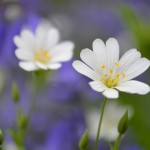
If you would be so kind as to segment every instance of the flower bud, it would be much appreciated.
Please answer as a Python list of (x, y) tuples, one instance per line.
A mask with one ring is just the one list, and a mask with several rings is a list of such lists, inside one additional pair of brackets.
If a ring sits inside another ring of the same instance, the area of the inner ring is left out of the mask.
[(118, 131), (120, 135), (123, 135), (126, 131), (128, 127), (128, 112), (126, 109), (126, 111), (120, 120), (118, 124)]
[(26, 129), (28, 125), (28, 117), (26, 115), (22, 114), (18, 114), (17, 123), (18, 123), (18, 127), (21, 129)]
[(87, 150), (88, 146), (88, 131), (86, 130), (81, 139), (79, 143), (79, 146), (80, 150)]
[(3, 133), (1, 129), (0, 131), (0, 145), (2, 145), (3, 141)]

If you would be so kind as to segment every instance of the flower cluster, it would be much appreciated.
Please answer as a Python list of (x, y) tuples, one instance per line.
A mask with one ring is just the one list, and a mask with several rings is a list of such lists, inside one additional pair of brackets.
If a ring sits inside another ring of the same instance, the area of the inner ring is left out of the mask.
[[(147, 94), (150, 90), (149, 85), (133, 79), (140, 75), (149, 68), (150, 64), (149, 60), (141, 57), (141, 53), (135, 49), (129, 49), (119, 60), (119, 46), (118, 41), (114, 38), (109, 38), (105, 44), (101, 39), (96, 39), (93, 43), (93, 51), (87, 48), (82, 50), (80, 56), (82, 61), (77, 60), (72, 63), (73, 67), (80, 73), (84, 75), (93, 80), (89, 84), (93, 90), (98, 92), (102, 92), (105, 97), (111, 99), (115, 99), (119, 97), (119, 91), (125, 92), (133, 94), (138, 94), (142, 95)], [(16, 57), (20, 60), (19, 65), (21, 68), (27, 71), (46, 70), (52, 69), (53, 70), (58, 69), (62, 66), (62, 62), (69, 61), (73, 56), (74, 43), (70, 41), (59, 42), (60, 40), (60, 35), (59, 31), (55, 27), (51, 26), (46, 27), (42, 24), (36, 28), (35, 33), (27, 29), (22, 29), (20, 36), (16, 35), (14, 38), (14, 42), (17, 47), (15, 51)], [(102, 128), (101, 137), (113, 141), (118, 137), (117, 124), (123, 113), (123, 109), (114, 104), (109, 104), (104, 117)], [(96, 136), (96, 133), (100, 132), (101, 122), (103, 118), (103, 115), (106, 102), (106, 98), (101, 112), (100, 124), (98, 126), (98, 122), (99, 114), (96, 112), (98, 111), (87, 113), (87, 123), (91, 131), (90, 135), (92, 138)], [(97, 150), (98, 144), (99, 134), (97, 134), (96, 147)], [(95, 126), (99, 128), (98, 132)], [(48, 142), (48, 147), (51, 147)]]

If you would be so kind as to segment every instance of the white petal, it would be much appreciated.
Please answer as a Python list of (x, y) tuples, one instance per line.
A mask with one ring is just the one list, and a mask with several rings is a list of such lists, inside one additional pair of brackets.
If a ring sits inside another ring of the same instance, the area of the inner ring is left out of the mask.
[(113, 89), (111, 89), (107, 88), (103, 93), (104, 96), (111, 99), (115, 99), (119, 97), (119, 92), (117, 90)]
[(65, 41), (67, 42), (63, 42), (54, 47), (50, 52), (51, 57), (52, 55), (52, 60), (50, 61), (55, 62), (62, 62), (70, 60), (72, 58), (73, 54), (74, 43), (70, 41)]
[(25, 44), (19, 36), (15, 36), (14, 38), (14, 42), (17, 47), (20, 48), (26, 48), (26, 45)]
[(135, 80), (130, 80), (132, 81), (128, 81), (121, 84), (116, 87), (116, 89), (120, 90), (120, 91), (134, 94), (135, 93), (139, 94), (144, 95), (150, 92), (150, 88), (149, 85), (146, 84)]
[(103, 92), (106, 88), (106, 87), (102, 82), (98, 81), (91, 81), (93, 82), (89, 82), (89, 84), (93, 90), (94, 90), (98, 92)]
[(62, 66), (60, 63), (52, 63), (48, 65), (48, 68), (53, 70), (58, 69)]
[(20, 62), (19, 65), (21, 68), (27, 71), (34, 71), (38, 69), (38, 67), (32, 62)]
[(119, 62), (121, 67), (120, 66), (119, 72), (124, 72), (135, 62), (141, 57), (141, 53), (139, 52), (135, 49), (130, 49), (132, 50), (127, 51), (121, 58)]
[(98, 59), (94, 52), (87, 48), (85, 49), (83, 49), (80, 54), (80, 56), (83, 62), (85, 62), (88, 66), (97, 71), (100, 69), (100, 65), (98, 61)]
[(119, 46), (118, 41), (114, 38), (109, 38), (106, 43), (107, 57), (108, 65), (111, 69), (113, 67), (115, 62), (118, 62), (119, 58)]
[(93, 46), (93, 50), (96, 55), (97, 55), (98, 59), (98, 61), (101, 63), (99, 64), (104, 64), (105, 65), (107, 60), (106, 49), (104, 42), (100, 39), (96, 39), (95, 41), (94, 39)]
[(16, 55), (18, 59), (25, 60), (32, 60), (33, 58), (33, 54), (28, 51), (26, 51), (22, 49), (18, 49), (15, 51), (15, 55)]
[(28, 44), (28, 47), (29, 45), (31, 49), (35, 49), (35, 40), (34, 36), (32, 32), (26, 29), (24, 29), (21, 33), (22, 40), (26, 43)]
[(47, 70), (48, 69), (47, 65), (45, 65), (39, 62), (35, 62), (36, 65), (41, 69)]
[(72, 63), (74, 64), (72, 64), (75, 69), (80, 73), (90, 78), (91, 79), (95, 80), (99, 80), (100, 77), (99, 77), (98, 73), (95, 72), (90, 68), (82, 62), (77, 60)]
[(59, 32), (56, 28), (52, 28), (48, 31), (47, 35), (48, 34), (47, 40), (46, 44), (45, 49), (50, 49), (55, 45), (58, 43), (59, 39)]
[(138, 76), (144, 72), (148, 69), (150, 65), (150, 61), (148, 59), (144, 58), (141, 58), (139, 59), (127, 69), (125, 73), (126, 77), (121, 80), (120, 83), (122, 83), (126, 81), (130, 80)]
[(46, 33), (46, 30), (49, 28), (44, 28), (44, 27), (41, 23), (36, 29), (35, 34), (36, 36), (40, 36), (42, 33), (42, 35)]
[(23, 49), (27, 51), (33, 51), (34, 49), (33, 50), (33, 45), (29, 44), (28, 42), (23, 40), (21, 37), (17, 36), (14, 37), (14, 42), (15, 44), (18, 48)]
[(38, 50), (42, 48), (44, 49), (45, 47), (44, 48), (45, 44), (45, 41), (47, 37), (46, 38), (47, 32), (49, 30), (43, 28), (45, 27), (42, 26), (38, 26), (35, 33), (36, 41), (36, 50)]

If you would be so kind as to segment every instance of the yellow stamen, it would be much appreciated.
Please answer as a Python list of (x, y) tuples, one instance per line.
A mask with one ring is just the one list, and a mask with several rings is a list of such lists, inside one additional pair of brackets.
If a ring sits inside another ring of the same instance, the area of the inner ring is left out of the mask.
[(118, 74), (117, 72), (116, 77), (119, 78), (120, 76), (119, 72)]
[(111, 68), (110, 71), (111, 75), (113, 72), (113, 70)]
[(42, 62), (40, 63), (45, 64), (51, 59), (51, 55), (50, 57), (48, 50), (45, 50), (41, 49), (37, 51), (34, 55), (34, 60), (37, 61)]
[(120, 78), (118, 77), (113, 80), (113, 85), (115, 85), (119, 82)]
[(115, 62), (115, 66), (119, 67), (120, 66), (119, 62)]
[(108, 75), (109, 74), (104, 74), (104, 77), (107, 77)]
[(107, 67), (104, 65), (102, 65), (101, 68), (104, 69)]
[(104, 78), (101, 78), (100, 81), (104, 81)]
[(125, 73), (122, 73), (122, 77), (125, 78)]
[(109, 88), (115, 87), (118, 83), (120, 81), (120, 77), (112, 78), (111, 77), (106, 79), (104, 78), (99, 79)]
[[(114, 70), (111, 68), (110, 67), (109, 71), (104, 73), (102, 78), (100, 78), (100, 81), (104, 83), (102, 84), (105, 84), (108, 88), (112, 88), (116, 87), (119, 82), (121, 77), (125, 77), (125, 73), (119, 74), (121, 73), (115, 73), (117, 74), (113, 75)], [(120, 66), (119, 62), (115, 62), (115, 66), (119, 66), (118, 67)], [(102, 70), (103, 69), (107, 67), (104, 65), (101, 66)]]
[(107, 82), (106, 80), (106, 85), (109, 87), (111, 87), (113, 83), (112, 79), (110, 78), (108, 78)]

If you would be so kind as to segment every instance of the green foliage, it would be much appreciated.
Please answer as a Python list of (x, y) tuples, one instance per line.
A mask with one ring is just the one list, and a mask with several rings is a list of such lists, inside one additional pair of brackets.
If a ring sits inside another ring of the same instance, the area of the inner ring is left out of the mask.
[(131, 7), (123, 5), (120, 9), (121, 14), (123, 18), (123, 20), (125, 24), (131, 33), (134, 37), (135, 40), (138, 47), (138, 50), (142, 51), (142, 55), (145, 56), (150, 59), (149, 51), (150, 47), (150, 22), (146, 22), (144, 21), (140, 18), (135, 13)]
[(81, 139), (79, 143), (79, 146), (80, 150), (87, 150), (88, 148), (88, 131), (86, 130)]
[[(145, 95), (147, 96), (132, 95), (126, 94), (122, 94), (121, 96), (122, 100), (125, 104), (128, 104), (132, 105), (133, 108), (135, 113), (133, 119), (131, 120), (131, 124), (133, 128), (133, 131), (132, 129), (134, 136), (132, 139), (134, 140), (134, 143), (136, 139), (137, 141), (137, 143), (141, 144), (141, 146), (145, 149), (150, 149), (150, 141), (149, 143), (150, 135), (150, 118), (149, 120), (150, 108), (149, 110), (150, 103), (149, 98), (150, 100), (150, 94)], [(134, 11), (130, 6), (125, 5), (121, 7), (120, 8), (120, 12), (122, 16), (122, 20), (123, 20), (127, 28), (133, 36), (135, 41), (136, 41), (137, 46), (136, 46), (138, 50), (140, 50), (143, 56), (149, 59), (150, 59), (150, 52), (149, 54), (150, 46), (150, 22), (147, 21), (149, 20), (145, 20)], [(147, 73), (149, 73), (150, 74), (149, 70)], [(146, 76), (144, 79), (146, 80)]]
[(150, 132), (147, 131), (150, 131), (150, 120), (149, 118), (148, 120), (150, 111), (149, 109), (150, 103), (149, 98), (149, 94), (145, 96), (134, 95), (130, 95), (125, 93), (122, 93), (121, 96), (122, 99), (120, 100), (125, 104), (129, 104), (133, 107), (134, 111), (134, 115), (130, 123), (130, 127), (131, 125), (133, 130), (132, 130), (134, 137), (132, 137), (133, 141), (138, 143), (146, 149), (150, 149), (150, 141), (149, 143), (150, 136)]

